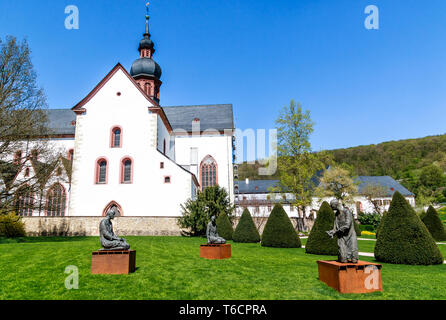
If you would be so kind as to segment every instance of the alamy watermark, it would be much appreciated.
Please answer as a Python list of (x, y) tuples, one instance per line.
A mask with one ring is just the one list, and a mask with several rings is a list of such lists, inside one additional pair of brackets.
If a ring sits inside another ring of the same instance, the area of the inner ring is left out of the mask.
[(78, 30), (79, 28), (79, 10), (77, 6), (75, 5), (68, 5), (65, 9), (65, 14), (69, 15), (65, 18), (65, 28), (68, 30)]
[(75, 290), (79, 289), (79, 271), (77, 266), (74, 266), (70, 265), (65, 268), (65, 274), (68, 274), (68, 277), (66, 277), (65, 282), (65, 287), (67, 290), (71, 290), (75, 289)]
[(369, 15), (365, 18), (364, 24), (365, 28), (369, 30), (379, 30), (379, 10), (377, 6), (375, 5), (368, 5), (365, 9), (364, 13)]

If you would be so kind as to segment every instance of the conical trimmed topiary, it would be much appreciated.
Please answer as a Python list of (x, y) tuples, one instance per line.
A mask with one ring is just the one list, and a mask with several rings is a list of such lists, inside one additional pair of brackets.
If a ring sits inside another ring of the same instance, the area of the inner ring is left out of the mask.
[(224, 238), (226, 240), (232, 240), (233, 234), (233, 227), (227, 215), (224, 212), (220, 214), (219, 215), (216, 221), (217, 227), (217, 231), (219, 236)]
[(327, 202), (323, 202), (317, 214), (317, 217), (312, 228), (305, 246), (306, 253), (322, 255), (338, 255), (338, 246), (336, 237), (330, 238), (326, 232), (333, 229), (334, 225), (335, 216), (333, 211), (330, 206)]
[(299, 237), (283, 207), (279, 204), (274, 206), (274, 207), (269, 217), (264, 229), (262, 236), (262, 246), (268, 247), (289, 248), (301, 248), (301, 242)]
[(446, 233), (445, 228), (436, 210), (431, 206), (430, 206), (427, 211), (425, 215), (423, 215), (422, 220), (431, 234), (433, 238), (437, 241), (446, 241)]
[(248, 243), (256, 243), (260, 242), (260, 236), (258, 231), (255, 225), (251, 215), (248, 209), (245, 209), (233, 234), (233, 239), (235, 242)]
[(434, 240), (426, 227), (406, 200), (399, 192), (395, 192), (388, 212), (382, 220), (379, 229), (379, 233), (374, 251), (376, 260), (383, 262), (398, 264), (419, 265), (443, 264), (443, 258), (441, 253)]

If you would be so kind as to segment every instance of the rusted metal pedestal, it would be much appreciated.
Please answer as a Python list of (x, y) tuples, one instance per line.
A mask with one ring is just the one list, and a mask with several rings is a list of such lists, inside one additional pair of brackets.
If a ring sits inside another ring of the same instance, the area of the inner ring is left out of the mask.
[(210, 259), (226, 259), (231, 258), (231, 244), (208, 244), (206, 245), (201, 245), (200, 252), (200, 256), (201, 258)]
[(335, 261), (318, 261), (319, 280), (323, 281), (329, 286), (335, 289), (341, 293), (369, 293), (377, 291), (382, 291), (382, 284), (381, 271), (382, 265), (364, 261), (359, 261), (355, 264), (351, 263), (342, 263)]
[(135, 272), (136, 258), (136, 250), (115, 250), (103, 251), (99, 250), (92, 253), (91, 274), (127, 274)]

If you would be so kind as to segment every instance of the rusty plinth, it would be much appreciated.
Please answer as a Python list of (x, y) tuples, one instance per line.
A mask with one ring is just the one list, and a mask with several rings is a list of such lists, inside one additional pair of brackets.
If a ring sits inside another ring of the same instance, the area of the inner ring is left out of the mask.
[(382, 265), (364, 261), (359, 261), (355, 264), (351, 263), (342, 263), (335, 261), (317, 261), (319, 274), (319, 279), (328, 285), (341, 293), (369, 293), (377, 291), (382, 291), (382, 284), (381, 271)]
[(135, 272), (136, 258), (136, 250), (119, 250), (101, 251), (92, 252), (91, 274), (127, 274)]
[(226, 259), (231, 258), (231, 244), (208, 244), (206, 245), (201, 245), (200, 252), (200, 256), (201, 258), (210, 259)]

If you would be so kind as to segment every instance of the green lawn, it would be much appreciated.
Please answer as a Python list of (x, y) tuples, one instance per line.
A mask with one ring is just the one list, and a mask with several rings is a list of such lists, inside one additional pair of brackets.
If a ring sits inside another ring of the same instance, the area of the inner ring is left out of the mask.
[[(205, 239), (173, 237), (127, 237), (128, 241), (137, 252), (137, 269), (134, 274), (121, 276), (90, 274), (91, 252), (99, 248), (99, 239), (94, 237), (82, 238), (27, 238), (22, 242), (0, 241), (0, 299), (146, 299), (150, 300), (163, 299), (211, 299), (233, 300), (252, 299), (279, 299), (283, 300), (306, 299), (446, 299), (446, 265), (428, 266), (412, 266), (384, 264), (382, 272), (384, 292), (365, 295), (341, 295), (318, 280), (318, 274), (316, 261), (320, 259), (332, 259), (336, 257), (309, 255), (302, 249), (286, 249), (264, 248), (257, 244), (242, 244), (232, 243), (232, 259), (218, 261), (201, 259), (199, 246)], [(66, 275), (63, 270), (70, 265), (78, 266), (80, 275), (79, 290), (66, 290), (64, 284)], [(374, 241), (360, 241), (360, 251), (373, 251)], [(373, 258), (361, 257), (362, 260), (373, 261)]]

